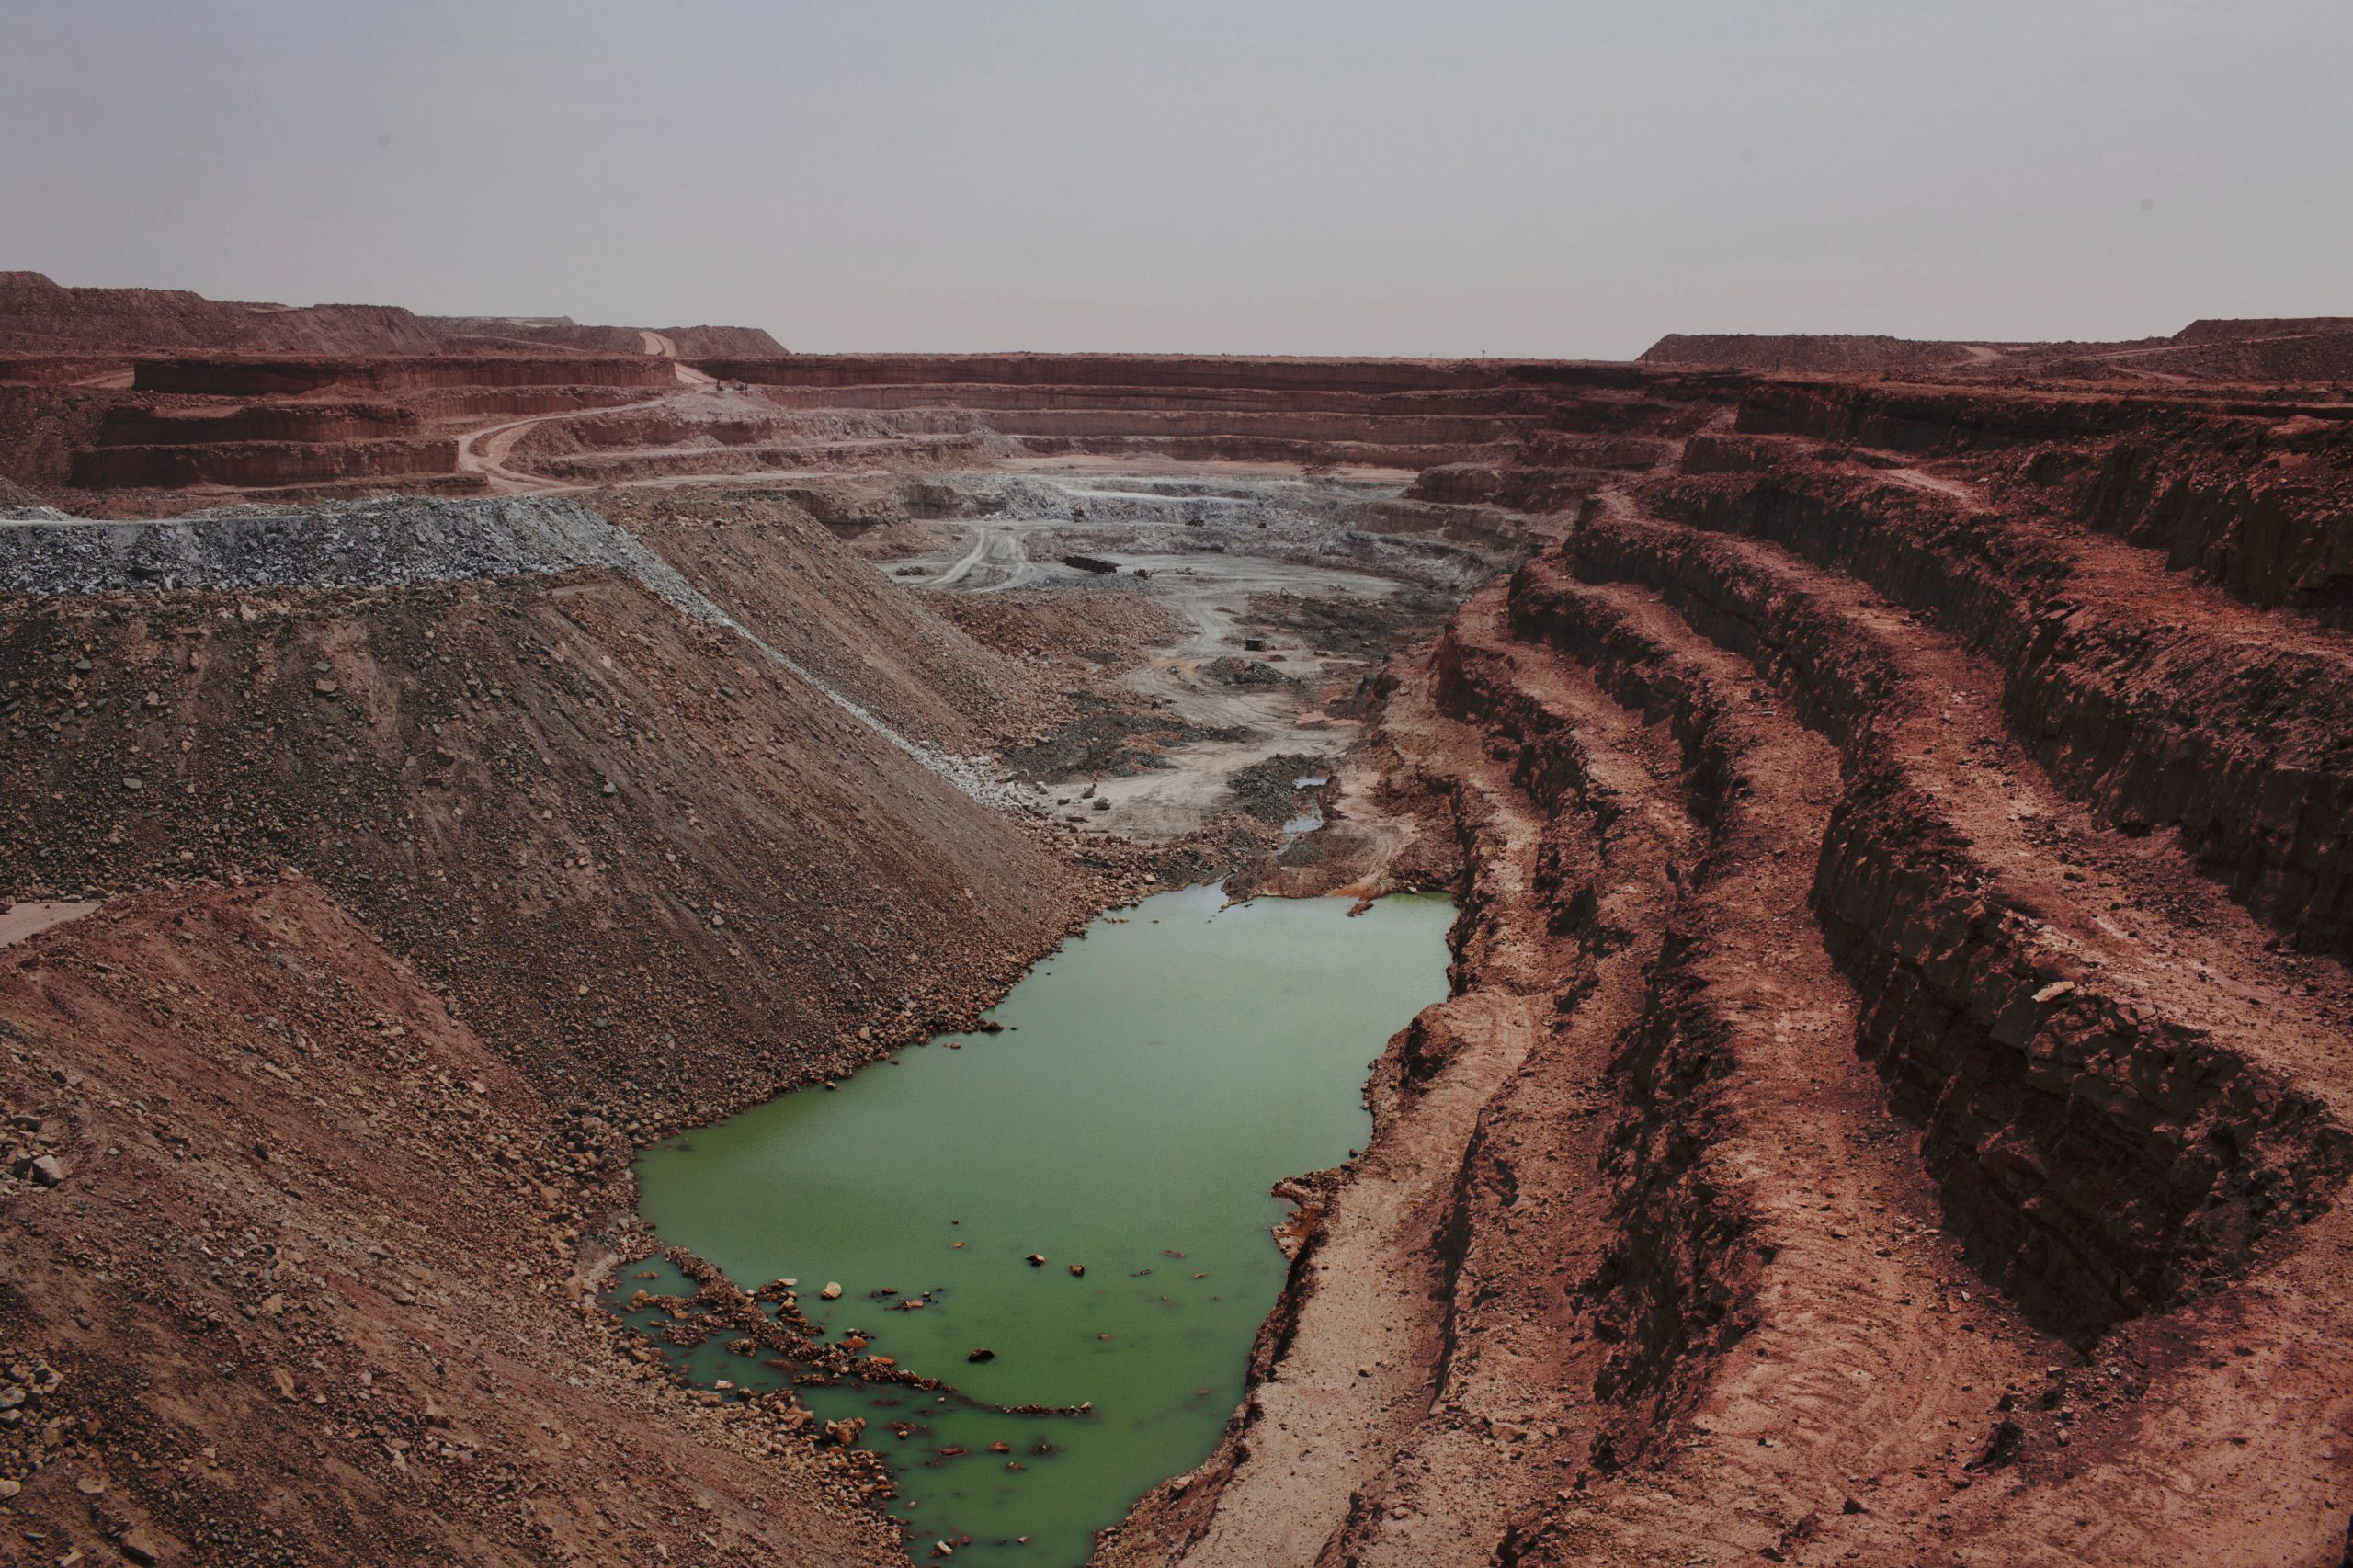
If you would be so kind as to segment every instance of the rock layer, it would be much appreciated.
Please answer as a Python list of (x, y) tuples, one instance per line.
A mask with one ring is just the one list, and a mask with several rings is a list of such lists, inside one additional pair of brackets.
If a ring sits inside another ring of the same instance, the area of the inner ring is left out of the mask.
[[(1398, 1037), (1373, 1084), (1378, 1131), (1363, 1160), (1319, 1183), (1316, 1218), (1250, 1401), (1211, 1462), (1149, 1496), (1103, 1550), (1109, 1562), (2333, 1562), (2353, 1474), (2331, 1435), (2353, 1409), (2328, 1366), (2345, 1352), (2347, 1110), (2353, 1017), (2333, 881), (2346, 831), (2335, 626), (2270, 608), (2325, 568), (2336, 431), (2219, 402), (1767, 382), (1657, 440), (1654, 472), (1595, 476), (1565, 536), (1461, 611), (1426, 669), (1404, 676), (1381, 722), (1398, 797), (1465, 867), (1454, 1001)], [(1486, 498), (1526, 484), (1508, 463), (1426, 473), (1425, 494)], [(1358, 1275), (1404, 1283), (1375, 1338)], [(1435, 1130), (1416, 1108), (1441, 1089), (1481, 1102)], [(1396, 1214), (1380, 1198), (1420, 1180), (1445, 1197)], [(1358, 1342), (1381, 1349), (1351, 1383), (1339, 1364)]]

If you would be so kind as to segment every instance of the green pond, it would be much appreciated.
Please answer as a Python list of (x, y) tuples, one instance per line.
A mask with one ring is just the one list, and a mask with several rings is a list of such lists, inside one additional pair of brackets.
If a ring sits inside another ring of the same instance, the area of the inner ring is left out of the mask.
[[(915, 1558), (950, 1540), (956, 1562), (1074, 1565), (1143, 1491), (1205, 1459), (1241, 1397), (1249, 1348), (1287, 1269), (1269, 1231), (1287, 1210), (1268, 1190), (1281, 1177), (1342, 1162), (1370, 1133), (1360, 1086), (1387, 1038), (1446, 992), (1448, 900), (1392, 896), (1352, 918), (1346, 899), (1265, 900), (1228, 906), (1211, 886), (1162, 894), (1098, 919), (1022, 980), (991, 1016), (1006, 1032), (945, 1036), (868, 1067), (833, 1090), (801, 1091), (644, 1151), (638, 1165), (642, 1212), (662, 1237), (706, 1258), (747, 1290), (782, 1277), (798, 1280), (800, 1307), (836, 1339), (857, 1332), (904, 1368), (947, 1381), (970, 1399), (863, 1381), (800, 1391), (821, 1418), (866, 1417), (861, 1443), (889, 1459)], [(702, 1381), (772, 1388), (789, 1375), (726, 1350), (718, 1334), (681, 1358)], [(612, 1300), (681, 1290), (677, 1272), (661, 1259), (621, 1271)], [(989, 1407), (1085, 1403), (1086, 1415), (1024, 1415)]]

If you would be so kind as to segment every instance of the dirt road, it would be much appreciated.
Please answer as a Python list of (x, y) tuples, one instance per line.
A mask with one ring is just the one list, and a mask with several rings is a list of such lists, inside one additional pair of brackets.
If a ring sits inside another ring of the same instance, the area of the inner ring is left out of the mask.
[(539, 425), (574, 416), (576, 412), (568, 410), (509, 421), (460, 436), (457, 454), (458, 472), (481, 475), (487, 489), (498, 494), (550, 494), (581, 487), (506, 467), (504, 460), (524, 432)]
[(99, 907), (97, 901), (54, 901), (15, 903), (0, 911), (0, 949), (4, 949), (54, 926), (90, 914)]

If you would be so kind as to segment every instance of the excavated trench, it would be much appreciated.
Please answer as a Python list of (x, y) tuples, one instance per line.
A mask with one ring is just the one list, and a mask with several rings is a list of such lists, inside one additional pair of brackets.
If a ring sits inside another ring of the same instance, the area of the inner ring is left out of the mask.
[[(347, 511), (324, 534), (246, 516), (233, 554), (205, 528), (9, 525), (8, 741), (26, 778), (1, 855), (15, 896), (108, 898), (28, 949), (147, 951), (117, 927), (112, 890), (157, 874), (277, 878), (297, 858), (484, 1029), (436, 1049), (517, 1062), (552, 1107), (492, 1149), (405, 1131), (443, 1193), (485, 1184), (543, 1220), (557, 1274), (508, 1299), (489, 1275), (467, 1321), (615, 1332), (589, 1281), (700, 1384), (661, 1380), (652, 1346), (567, 1341), (565, 1369), (628, 1390), (640, 1415), (569, 1435), (667, 1433), (712, 1506), (689, 1522), (757, 1557), (756, 1482), (693, 1456), (731, 1448), (873, 1562), (888, 1506), (921, 1551), (1111, 1563), (2335, 1562), (2347, 1530), (2353, 1062), (2353, 756), (2342, 523), (2353, 423), (2321, 392), (2120, 393), (1576, 367), (1006, 357), (709, 361), (699, 381), (622, 364), (148, 364), (152, 399), (87, 431), (92, 472), (335, 473), (374, 459), (259, 449), (447, 438), (459, 420), (533, 419), (469, 477), (536, 489), (612, 480), (596, 506)], [(1106, 919), (1026, 979), (982, 1034), (968, 1009), (1091, 910), (1199, 875), (1240, 845), (1273, 891), (1450, 889), (1454, 915), (1264, 900), (1176, 932), (1177, 893)], [(360, 1363), (218, 1300), (193, 1262), (176, 1288), (326, 1402), (258, 1397), (330, 1438), (397, 1424), (345, 1398)], [(462, 1534), (465, 1425), (501, 1419), (488, 1362), (436, 1388), (396, 1454)], [(17, 1041), (68, 1182), (152, 1130), (60, 1135), (74, 1058), (54, 1021)], [(563, 1495), (565, 1544), (592, 1558), (690, 1540), (646, 1516), (623, 1529), (554, 1462), (482, 1495)], [(177, 918), (336, 932), (344, 916), (298, 889), (181, 906)], [(366, 1078), (354, 1104), (506, 1082), (472, 1064), (456, 1079)], [(666, 1261), (616, 1214), (629, 1146)], [(183, 1528), (195, 1517), (118, 1457), (115, 1490)], [(156, 989), (122, 1028), (162, 1030), (184, 998)], [(255, 974), (313, 973), (250, 936)], [(9, 1006), (51, 1020), (35, 974)], [(1032, 774), (1012, 795), (983, 752)]]

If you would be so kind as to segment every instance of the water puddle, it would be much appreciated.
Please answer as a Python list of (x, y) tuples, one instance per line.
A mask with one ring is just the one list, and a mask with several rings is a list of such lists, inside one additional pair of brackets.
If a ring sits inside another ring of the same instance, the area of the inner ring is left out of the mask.
[(1284, 822), (1280, 829), (1280, 845), (1286, 848), (1298, 838), (1320, 830), (1327, 823), (1321, 791), (1332, 782), (1328, 775), (1308, 775), (1292, 779), (1294, 792), (1316, 791), (1306, 795), (1305, 809)]
[[(1224, 908), (1214, 887), (1163, 894), (1103, 918), (1033, 971), (992, 1015), (1006, 1033), (948, 1036), (865, 1069), (834, 1091), (800, 1092), (645, 1151), (639, 1164), (642, 1212), (665, 1240), (699, 1254), (745, 1289), (794, 1278), (799, 1306), (836, 1342), (856, 1335), (903, 1369), (950, 1382), (970, 1400), (899, 1385), (856, 1382), (799, 1390), (820, 1419), (866, 1418), (860, 1443), (889, 1459), (918, 1560), (950, 1540), (958, 1562), (1073, 1565), (1144, 1490), (1205, 1458), (1240, 1397), (1249, 1347), (1286, 1272), (1268, 1230), (1286, 1211), (1267, 1189), (1281, 1177), (1344, 1161), (1370, 1132), (1359, 1096), (1366, 1065), (1420, 1007), (1445, 995), (1450, 903), (1441, 898), (1389, 897), (1351, 919), (1347, 900), (1267, 900)], [(680, 1356), (704, 1382), (773, 1388), (790, 1376), (715, 1337)], [(681, 1290), (676, 1271), (659, 1262), (622, 1270), (613, 1300)], [(1086, 1415), (1023, 1415), (999, 1407), (1084, 1405)]]

